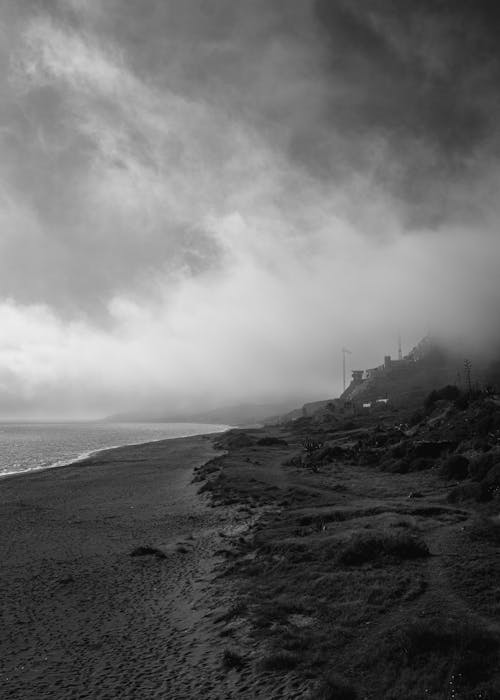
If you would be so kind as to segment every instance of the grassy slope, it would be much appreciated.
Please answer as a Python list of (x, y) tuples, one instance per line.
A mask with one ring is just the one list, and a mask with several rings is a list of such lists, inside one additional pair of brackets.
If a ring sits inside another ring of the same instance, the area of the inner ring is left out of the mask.
[[(237, 603), (223, 614), (221, 634), (226, 648), (225, 662), (231, 672), (279, 679), (282, 697), (351, 698), (500, 698), (498, 645), (500, 639), (499, 528), (489, 516), (498, 510), (495, 499), (484, 505), (469, 501), (451, 503), (447, 495), (455, 484), (439, 478), (439, 459), (430, 460), (423, 471), (393, 474), (383, 469), (391, 461), (388, 443), (373, 459), (368, 444), (377, 444), (376, 436), (385, 432), (389, 444), (400, 438), (391, 428), (400, 417), (390, 414), (343, 429), (342, 423), (316, 425), (303, 421), (281, 428), (227, 433), (221, 443), (228, 453), (200, 470), (198, 476), (216, 503), (240, 504), (253, 524), (249, 534), (225, 542), (226, 566), (222, 583), (237, 587)], [(332, 449), (323, 461), (305, 457), (302, 442), (306, 434), (325, 441)], [(264, 435), (278, 438), (282, 444), (258, 444)]]

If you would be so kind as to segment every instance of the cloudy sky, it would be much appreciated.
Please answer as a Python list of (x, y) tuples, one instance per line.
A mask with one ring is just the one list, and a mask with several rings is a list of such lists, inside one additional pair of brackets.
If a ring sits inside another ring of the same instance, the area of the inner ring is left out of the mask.
[(158, 0), (2, 0), (0, 16), (0, 416), (92, 416), (147, 406), (177, 409), (244, 401), (336, 396), (341, 388), (341, 346), (350, 347), (353, 368), (377, 365), (385, 353), (396, 354), (398, 328), (406, 351), (430, 329), (485, 345), (494, 342), (498, 324), (500, 241), (499, 153), (500, 9), (490, 0)]

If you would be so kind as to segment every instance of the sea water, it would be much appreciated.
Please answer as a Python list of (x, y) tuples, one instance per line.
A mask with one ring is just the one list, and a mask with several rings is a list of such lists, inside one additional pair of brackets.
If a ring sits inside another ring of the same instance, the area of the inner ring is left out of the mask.
[(113, 447), (225, 431), (229, 426), (221, 425), (186, 423), (116, 423), (96, 422), (40, 423), (10, 423), (0, 423), (0, 476), (60, 466), (84, 458), (97, 451)]

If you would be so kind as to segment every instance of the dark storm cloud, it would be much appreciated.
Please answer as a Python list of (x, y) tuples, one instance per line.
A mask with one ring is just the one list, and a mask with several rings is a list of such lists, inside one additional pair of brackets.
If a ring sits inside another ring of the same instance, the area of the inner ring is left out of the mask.
[(386, 129), (429, 139), (446, 155), (466, 152), (497, 126), (490, 107), (498, 105), (495, 86), (500, 73), (500, 50), (497, 39), (500, 26), (500, 10), (491, 3), (437, 2), (396, 3), (390, 0), (369, 3), (316, 1), (316, 15), (324, 30), (330, 53), (330, 68), (332, 75), (352, 84), (359, 98), (357, 110), (352, 103), (346, 105), (348, 115), (340, 115), (341, 127), (355, 130), (361, 128)]
[(336, 392), (335, 358), (343, 344), (349, 346), (359, 367), (375, 364), (390, 348), (400, 326), (406, 346), (420, 337), (431, 323), (450, 334), (458, 329), (485, 338), (498, 305), (497, 264), (499, 257), (497, 90), (499, 63), (495, 37), (499, 20), (493, 3), (279, 0), (6, 0), (0, 7), (0, 299), (0, 398), (5, 396), (4, 411), (67, 411), (86, 415), (144, 404), (218, 403), (299, 395), (320, 396)]
[[(315, 0), (315, 14), (328, 50), (326, 63), (331, 91), (325, 104), (326, 120), (332, 130), (340, 130), (344, 135), (345, 156), (351, 163), (354, 150), (360, 167), (370, 167), (372, 162), (367, 142), (376, 137), (384, 139), (394, 168), (379, 168), (379, 177), (410, 205), (410, 216), (416, 217), (415, 223), (425, 224), (435, 215), (440, 222), (450, 214), (448, 180), (463, 182), (478, 175), (478, 161), (484, 148), (498, 150), (498, 129), (499, 103), (497, 86), (500, 76), (500, 51), (497, 40), (500, 23), (500, 10), (494, 2), (443, 2), (427, 0), (412, 3), (381, 0), (370, 2), (345, 2), (341, 0)], [(323, 165), (338, 164), (339, 156), (325, 151)], [(315, 149), (310, 166), (316, 167), (318, 153)], [(338, 97), (338, 84), (345, 88)], [(364, 146), (360, 153), (356, 141)]]

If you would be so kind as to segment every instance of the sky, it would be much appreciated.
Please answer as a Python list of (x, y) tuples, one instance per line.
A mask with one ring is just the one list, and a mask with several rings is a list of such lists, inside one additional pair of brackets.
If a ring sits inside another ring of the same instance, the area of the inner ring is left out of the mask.
[(429, 331), (477, 347), (496, 347), (498, 331), (500, 239), (499, 233), (500, 9), (490, 0), (184, 0), (2, 0), (0, 14), (0, 417), (91, 417), (144, 408), (176, 412), (250, 401), (304, 400), (337, 396), (342, 388), (341, 347), (350, 348), (349, 369), (378, 365), (386, 353), (396, 356), (398, 331), (406, 352)]

